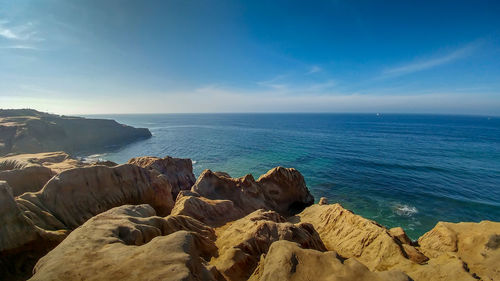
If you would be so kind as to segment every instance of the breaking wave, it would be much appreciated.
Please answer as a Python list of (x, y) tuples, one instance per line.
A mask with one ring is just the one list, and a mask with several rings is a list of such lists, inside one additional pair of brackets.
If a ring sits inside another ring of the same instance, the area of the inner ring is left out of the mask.
[(396, 204), (393, 209), (394, 213), (400, 216), (405, 216), (409, 217), (417, 213), (418, 213), (418, 209), (416, 207), (403, 204)]

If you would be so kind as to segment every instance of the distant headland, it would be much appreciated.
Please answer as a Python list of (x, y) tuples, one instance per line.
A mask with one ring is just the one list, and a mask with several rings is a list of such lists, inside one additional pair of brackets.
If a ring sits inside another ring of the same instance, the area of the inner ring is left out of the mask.
[(5, 155), (11, 153), (24, 153), (45, 152), (63, 150), (69, 153), (90, 149), (97, 149), (109, 146), (115, 146), (130, 143), (141, 139), (145, 139), (151, 137), (151, 132), (146, 128), (136, 128), (121, 124), (113, 120), (99, 119), (90, 119), (86, 118), (51, 114), (37, 111), (32, 109), (0, 109), (0, 155)]

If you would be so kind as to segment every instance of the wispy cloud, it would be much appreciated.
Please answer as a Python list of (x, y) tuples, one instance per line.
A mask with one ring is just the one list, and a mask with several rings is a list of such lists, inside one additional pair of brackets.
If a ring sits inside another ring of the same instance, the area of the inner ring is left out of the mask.
[(334, 80), (330, 79), (323, 82), (314, 83), (305, 88), (307, 90), (311, 92), (319, 92), (330, 89), (336, 86), (337, 84), (338, 83)]
[(316, 65), (310, 67), (308, 72), (306, 73), (307, 75), (317, 73), (322, 71), (324, 70), (320, 67)]
[(260, 86), (271, 88), (275, 90), (286, 90), (289, 88), (289, 84), (284, 82), (283, 79), (286, 78), (286, 75), (279, 75), (269, 80), (261, 81), (260, 81), (256, 83)]
[(318, 93), (330, 90), (336, 86), (337, 86), (337, 81), (330, 79), (325, 79), (321, 80), (315, 79), (300, 79), (304, 77), (299, 77), (287, 75), (278, 75), (271, 79), (263, 81), (257, 82), (258, 85), (266, 89), (282, 93)]
[(22, 41), (28, 41), (26, 40), (35, 41), (43, 41), (43, 39), (38, 37), (37, 33), (34, 29), (34, 26), (32, 22), (30, 22), (20, 25), (9, 25), (9, 22), (5, 20), (0, 20), (0, 37), (3, 37), (4, 39)]
[(479, 47), (479, 43), (475, 42), (455, 50), (444, 55), (424, 60), (415, 61), (407, 64), (387, 69), (383, 71), (381, 78), (386, 78), (399, 76), (408, 74), (429, 69), (450, 63), (464, 58), (472, 54)]
[(8, 46), (0, 46), (0, 49), (13, 49), (30, 50), (38, 50), (38, 48), (33, 46), (25, 45), (10, 45)]

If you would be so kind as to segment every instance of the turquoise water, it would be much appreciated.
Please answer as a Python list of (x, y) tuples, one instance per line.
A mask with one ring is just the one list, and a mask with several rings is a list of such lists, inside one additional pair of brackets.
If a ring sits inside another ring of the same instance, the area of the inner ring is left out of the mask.
[(389, 227), (402, 226), (414, 239), (429, 230), (439, 221), (470, 221), (491, 220), (500, 221), (500, 117), (486, 117), (411, 115), (337, 114), (166, 114), (162, 115), (113, 115), (89, 117), (110, 118), (129, 125), (150, 128), (153, 138), (119, 148), (113, 148), (99, 153), (98, 157), (122, 163), (133, 157), (146, 155), (183, 157), (193, 159), (195, 175), (206, 169), (225, 171), (237, 178), (251, 172), (256, 177), (277, 165), (297, 168), (303, 175), (316, 200), (323, 196), (328, 198), (330, 202), (339, 202), (346, 208)]

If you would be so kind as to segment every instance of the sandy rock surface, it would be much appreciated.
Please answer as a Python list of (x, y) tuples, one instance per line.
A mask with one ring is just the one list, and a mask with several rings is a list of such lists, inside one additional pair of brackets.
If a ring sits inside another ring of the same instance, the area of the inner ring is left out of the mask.
[(13, 190), (14, 195), (17, 196), (27, 192), (35, 192), (39, 190), (56, 174), (69, 169), (86, 166), (88, 165), (72, 158), (65, 152), (60, 151), (58, 152), (51, 152), (31, 154), (22, 154), (0, 157), (0, 180), (7, 181)]
[(71, 233), (62, 243), (39, 261), (35, 267), (33, 277), (29, 280), (166, 280), (224, 280), (218, 271), (207, 263), (208, 259), (218, 253), (214, 243), (215, 236), (212, 229), (191, 218), (183, 216), (171, 216), (164, 218), (155, 216), (155, 210), (148, 205), (128, 206), (114, 208), (91, 219)]
[(345, 260), (339, 257), (336, 253), (331, 251), (323, 252), (311, 249), (302, 249), (298, 244), (283, 240), (272, 243), (268, 253), (261, 260), (258, 267), (250, 278), (251, 281), (266, 281), (283, 280), (300, 281), (304, 280), (329, 281), (408, 281), (412, 280), (403, 272), (397, 271), (372, 272), (365, 266), (353, 258)]
[(296, 242), (303, 248), (314, 249), (321, 251), (325, 251), (326, 249), (318, 234), (310, 224), (300, 224), (296, 225), (286, 222), (285, 218), (273, 211), (258, 210), (240, 219), (230, 223), (216, 230), (217, 236), (216, 246), (219, 248), (219, 256), (212, 259), (211, 264), (215, 265), (220, 272), (229, 280), (234, 281), (240, 281), (247, 280), (256, 267), (260, 259), (262, 254), (265, 254), (273, 243), (280, 240), (286, 240)]
[(32, 267), (37, 260), (60, 242), (72, 230), (94, 216), (109, 209), (126, 204), (149, 204), (162, 216), (168, 215), (173, 207), (173, 200), (171, 196), (171, 186), (163, 175), (131, 164), (125, 164), (116, 167), (96, 166), (71, 169), (54, 176), (40, 191), (33, 193), (29, 192), (15, 198), (9, 188), (4, 186), (0, 201), (5, 202), (0, 219), (0, 225), (7, 226), (0, 233), (0, 257), (3, 265), (0, 269), (7, 268), (13, 274), (24, 276), (30, 272)]
[[(440, 223), (435, 228), (420, 238), (417, 243), (411, 241), (401, 228), (388, 229), (372, 221), (355, 214), (338, 204), (330, 205), (313, 205), (289, 220), (293, 222), (308, 222), (314, 226), (328, 250), (334, 251), (346, 258), (355, 258), (373, 271), (400, 270), (407, 274), (415, 281), (475, 280), (479, 277), (485, 280), (498, 280), (498, 266), (492, 264), (500, 264), (499, 251), (495, 248), (496, 242), (488, 243), (495, 240), (499, 232), (500, 223), (487, 222), (458, 224)], [(462, 236), (462, 244), (457, 243)], [(494, 246), (488, 248), (486, 244)]]
[(228, 174), (206, 170), (200, 175), (190, 192), (181, 192), (177, 199), (174, 214), (190, 214), (214, 227), (219, 226), (242, 217), (258, 209), (273, 210), (285, 216), (295, 213), (312, 204), (314, 199), (307, 188), (302, 175), (295, 169), (276, 167), (263, 175), (256, 181), (251, 174), (240, 178), (231, 178)]

